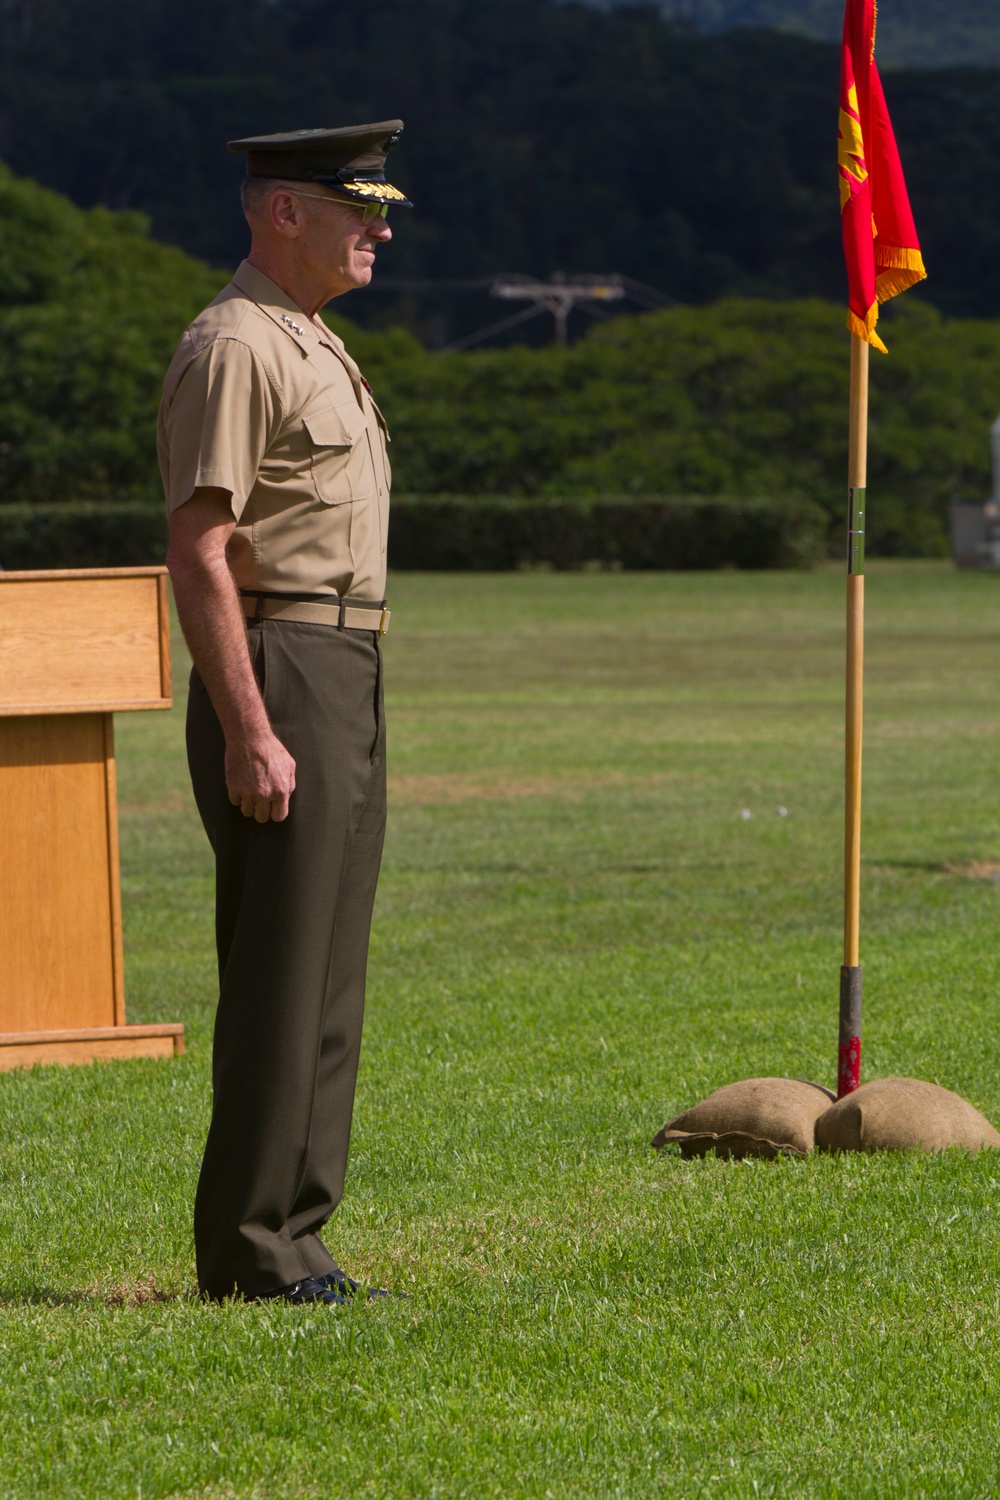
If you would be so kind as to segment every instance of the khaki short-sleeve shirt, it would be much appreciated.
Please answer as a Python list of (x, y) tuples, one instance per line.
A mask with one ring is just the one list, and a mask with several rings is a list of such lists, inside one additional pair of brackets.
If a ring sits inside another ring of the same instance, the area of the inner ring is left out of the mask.
[(386, 425), (359, 370), (336, 335), (301, 311), (275, 283), (244, 261), (231, 282), (185, 331), (165, 378), (158, 423), (158, 455), (169, 512), (184, 504), (198, 486), (227, 489), (237, 525), (227, 553), (239, 588), (286, 593), (335, 594), (377, 600), (384, 598), (390, 479)]

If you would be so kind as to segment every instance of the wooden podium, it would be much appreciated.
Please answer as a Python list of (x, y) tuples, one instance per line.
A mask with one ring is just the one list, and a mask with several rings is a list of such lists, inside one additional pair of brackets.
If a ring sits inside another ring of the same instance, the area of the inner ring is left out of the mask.
[(75, 1063), (107, 1058), (178, 1055), (184, 1050), (182, 1025), (125, 1025), (113, 712), (172, 706), (166, 568), (142, 568), (0, 573), (0, 1071), (40, 1062)]

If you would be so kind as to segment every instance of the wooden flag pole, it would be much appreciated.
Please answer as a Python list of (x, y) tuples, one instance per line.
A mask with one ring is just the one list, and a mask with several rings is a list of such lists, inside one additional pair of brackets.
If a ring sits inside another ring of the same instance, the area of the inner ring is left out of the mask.
[(864, 545), (866, 498), (869, 344), (855, 335), (851, 336), (849, 443), (847, 568), (845, 770), (844, 947), (843, 965), (841, 969), (838, 1074), (838, 1098), (858, 1088), (860, 1083), (862, 990), (862, 968), (859, 962), (860, 880), (864, 619)]

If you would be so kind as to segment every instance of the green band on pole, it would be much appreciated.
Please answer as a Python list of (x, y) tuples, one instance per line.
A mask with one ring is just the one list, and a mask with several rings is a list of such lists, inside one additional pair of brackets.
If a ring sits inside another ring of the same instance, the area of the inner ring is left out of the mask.
[(866, 492), (866, 488), (849, 488), (847, 569), (848, 575), (862, 575), (864, 571), (864, 549)]

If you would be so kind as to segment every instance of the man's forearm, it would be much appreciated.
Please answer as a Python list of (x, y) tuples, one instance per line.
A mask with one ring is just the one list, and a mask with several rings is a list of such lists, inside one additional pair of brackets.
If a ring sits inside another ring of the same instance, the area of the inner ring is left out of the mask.
[(292, 756), (272, 731), (250, 659), (244, 615), (226, 557), (226, 545), (235, 525), (226, 490), (200, 489), (172, 515), (168, 562), (181, 625), (195, 663), (206, 685), (225, 737), (225, 777), (230, 800), (259, 822), (285, 819), (295, 783), (295, 764)]
[(224, 557), (190, 556), (178, 557), (168, 554), (168, 564), (182, 630), (194, 661), (204, 681), (228, 741), (251, 737), (270, 727), (248, 651), (245, 623), (239, 596)]

